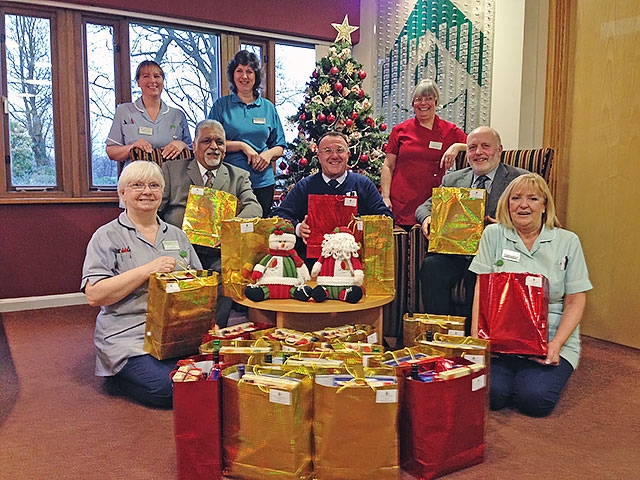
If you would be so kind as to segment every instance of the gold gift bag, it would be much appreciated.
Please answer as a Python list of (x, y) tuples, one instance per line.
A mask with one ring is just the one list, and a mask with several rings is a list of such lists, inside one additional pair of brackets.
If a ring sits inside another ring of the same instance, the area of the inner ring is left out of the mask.
[(486, 189), (446, 187), (438, 187), (433, 189), (429, 246), (427, 251), (448, 254), (476, 255), (484, 227)]
[(206, 271), (184, 271), (164, 274), (156, 273), (149, 277), (148, 302), (144, 341), (144, 350), (159, 360), (170, 358), (187, 356), (197, 353), (203, 337), (215, 323), (215, 313), (217, 298), (218, 274), (214, 271), (211, 275)]
[(220, 243), (220, 230), (222, 221), (235, 217), (238, 206), (238, 198), (228, 192), (201, 186), (191, 185), (185, 211), (182, 228), (192, 244), (202, 245), (209, 247), (218, 247)]
[(414, 313), (413, 315), (405, 314), (403, 318), (403, 344), (406, 346), (412, 346), (416, 344), (416, 339), (419, 335), (426, 334), (429, 330), (433, 335), (437, 332), (445, 334), (460, 336), (464, 336), (465, 324), (465, 317), (459, 316), (443, 315), (439, 315), (423, 313)]
[(439, 352), (446, 358), (462, 357), (474, 363), (484, 365), (488, 370), (490, 357), (490, 340), (476, 338), (468, 336), (458, 336), (439, 333), (435, 333), (431, 341), (427, 340), (425, 335), (421, 335), (416, 338), (416, 342), (419, 347), (425, 346), (432, 351), (434, 350)]
[(223, 294), (235, 300), (241, 300), (245, 298), (244, 291), (248, 284), (253, 283), (251, 277), (254, 266), (269, 252), (268, 239), (270, 229), (283, 220), (277, 217), (263, 219), (259, 218), (247, 219), (235, 218), (223, 221), (221, 227), (221, 251)]
[(360, 253), (364, 275), (364, 282), (363, 286), (367, 295), (395, 295), (395, 271), (393, 225), (393, 219), (389, 217), (380, 215), (364, 215), (354, 219), (355, 229), (354, 235), (356, 239), (362, 239), (362, 247)]
[(397, 379), (393, 376), (389, 376), (389, 370), (370, 370), (353, 366), (348, 369), (352, 373), (343, 384), (336, 385), (337, 375), (316, 375), (314, 389), (314, 415), (313, 428), (315, 444), (315, 477), (319, 479), (345, 480), (398, 479), (400, 474), (398, 452), (397, 420), (398, 410), (398, 383), (381, 386), (375, 386), (366, 381), (381, 371), (385, 373), (386, 378)]
[[(244, 377), (239, 380), (238, 369), (234, 366), (223, 370), (223, 451), (226, 468), (224, 473), (233, 478), (262, 480), (270, 478), (298, 480), (311, 478), (312, 470), (311, 456), (312, 396), (312, 379), (307, 374), (274, 368), (262, 370), (260, 366), (253, 367), (255, 371), (248, 367)], [(267, 384), (260, 384), (261, 379)]]

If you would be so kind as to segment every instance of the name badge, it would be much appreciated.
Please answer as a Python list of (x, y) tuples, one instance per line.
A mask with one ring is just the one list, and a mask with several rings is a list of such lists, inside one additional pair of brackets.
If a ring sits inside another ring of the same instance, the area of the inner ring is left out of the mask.
[(440, 142), (430, 141), (429, 146), (430, 149), (442, 150), (442, 142)]
[(138, 133), (141, 135), (153, 135), (153, 128), (151, 127), (146, 127), (140, 126), (138, 130)]
[(180, 250), (179, 242), (176, 240), (167, 240), (163, 241), (163, 246), (166, 251), (173, 251)]
[(264, 118), (257, 117), (252, 119), (254, 124), (258, 124), (262, 125), (266, 124), (266, 119)]
[(515, 262), (519, 262), (520, 260), (520, 253), (506, 249), (503, 249), (502, 253), (502, 257), (503, 259)]

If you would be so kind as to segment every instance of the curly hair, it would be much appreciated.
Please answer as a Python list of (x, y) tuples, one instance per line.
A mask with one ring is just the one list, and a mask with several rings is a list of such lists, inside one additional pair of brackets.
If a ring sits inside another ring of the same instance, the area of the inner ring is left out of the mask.
[(239, 65), (248, 66), (254, 71), (255, 77), (255, 82), (253, 88), (253, 93), (256, 98), (260, 92), (260, 86), (262, 82), (262, 71), (259, 59), (255, 54), (246, 50), (242, 50), (237, 52), (233, 58), (229, 63), (227, 67), (227, 77), (229, 82), (230, 88), (233, 93), (237, 93), (237, 87), (234, 80), (234, 72)]

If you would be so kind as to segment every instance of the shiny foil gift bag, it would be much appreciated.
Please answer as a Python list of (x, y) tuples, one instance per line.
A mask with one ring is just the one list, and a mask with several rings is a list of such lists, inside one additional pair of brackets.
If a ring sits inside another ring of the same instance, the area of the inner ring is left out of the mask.
[(500, 272), (478, 275), (480, 294), (478, 326), (478, 337), (490, 340), (492, 352), (523, 355), (546, 356), (548, 337), (548, 279), (542, 275), (527, 273)]
[(422, 313), (415, 313), (413, 314), (405, 314), (403, 318), (403, 341), (405, 346), (411, 346), (416, 344), (416, 338), (421, 335), (429, 335), (430, 339), (436, 333), (441, 333), (451, 335), (464, 336), (465, 317), (446, 315), (441, 315)]
[(434, 360), (431, 364), (421, 364), (418, 369), (419, 380), (408, 377), (402, 378), (402, 395), (399, 419), (400, 456), (403, 470), (420, 479), (428, 480), (483, 462), (485, 424), (486, 416), (487, 380), (484, 366), (471, 364), (463, 359), (440, 359)]
[(476, 255), (484, 227), (486, 189), (482, 189), (447, 187), (438, 187), (433, 189), (429, 246), (427, 251), (447, 254)]
[(380, 215), (364, 215), (354, 219), (353, 223), (355, 239), (362, 238), (362, 246), (360, 252), (360, 257), (363, 265), (364, 277), (363, 287), (367, 295), (395, 295), (395, 273), (393, 223), (393, 219), (389, 217)]
[(261, 480), (269, 478), (298, 480), (311, 478), (312, 469), (311, 446), (311, 435), (313, 399), (312, 394), (312, 378), (306, 374), (269, 368), (261, 371), (260, 367), (247, 367), (245, 374), (240, 379), (237, 366), (223, 370), (223, 452), (225, 464), (225, 475), (234, 478)]
[(192, 244), (210, 247), (218, 247), (220, 243), (220, 236), (221, 222), (236, 216), (238, 205), (238, 199), (233, 195), (224, 191), (196, 185), (191, 185), (185, 211), (182, 228)]
[(263, 219), (259, 218), (248, 219), (242, 218), (235, 218), (223, 221), (221, 227), (221, 251), (223, 294), (237, 301), (245, 298), (244, 291), (248, 284), (254, 283), (251, 277), (254, 266), (269, 252), (268, 242), (269, 232), (275, 225), (283, 220), (277, 217)]
[(425, 334), (421, 335), (416, 339), (417, 348), (427, 347), (429, 352), (438, 352), (446, 358), (452, 358), (461, 357), (474, 363), (483, 365), (489, 368), (490, 350), (490, 341), (485, 339), (468, 336), (459, 336), (436, 333), (432, 336), (432, 340), (427, 340)]
[(322, 243), (325, 234), (332, 233), (336, 227), (347, 227), (352, 218), (358, 214), (358, 200), (357, 196), (336, 195), (322, 195), (310, 194), (308, 197), (308, 215), (307, 222), (311, 230), (306, 247), (306, 254), (307, 258), (319, 258), (322, 254)]
[(218, 274), (214, 272), (210, 274), (206, 271), (177, 271), (164, 274), (158, 273), (151, 275), (149, 280), (148, 301), (144, 341), (144, 350), (159, 360), (197, 354), (203, 337), (215, 323), (215, 314), (217, 298)]
[(396, 377), (389, 375), (390, 371), (386, 370), (381, 374), (376, 370), (361, 369), (349, 375), (316, 375), (314, 389), (314, 412), (313, 429), (315, 444), (315, 477), (319, 479), (346, 480), (382, 480), (399, 478), (397, 421), (398, 411), (398, 387)]

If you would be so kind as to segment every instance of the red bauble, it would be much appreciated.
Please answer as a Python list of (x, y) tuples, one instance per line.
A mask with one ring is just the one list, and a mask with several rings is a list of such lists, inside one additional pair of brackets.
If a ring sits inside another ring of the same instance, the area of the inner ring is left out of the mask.
[(358, 92), (358, 98), (363, 98), (365, 95), (365, 91), (362, 89), (361, 88)]
[(309, 164), (308, 160), (304, 157), (299, 160), (299, 165), (304, 168), (305, 167)]
[(279, 168), (282, 170), (285, 170), (287, 166), (287, 163), (285, 161), (281, 161), (279, 164)]
[(371, 118), (369, 115), (366, 120), (366, 124), (371, 127), (374, 127), (375, 125), (375, 121), (372, 116)]
[(344, 120), (344, 123), (346, 127), (351, 127), (353, 124), (353, 120), (349, 118), (348, 118)]
[(358, 118), (358, 113), (356, 111), (352, 111), (351, 116), (351, 117), (353, 120), (357, 120)]
[(327, 118), (325, 114), (324, 113), (320, 113), (317, 117), (318, 121), (322, 123), (324, 123), (325, 122)]
[(384, 123), (382, 123), (379, 125), (379, 129), (382, 131), (386, 131), (387, 127), (388, 126)]
[(314, 70), (312, 74), (312, 77), (317, 78), (318, 78), (319, 75), (317, 70)]
[(360, 163), (367, 163), (369, 160), (369, 156), (366, 154), (361, 154), (359, 159)]
[(327, 115), (326, 119), (328, 123), (332, 123), (335, 122), (336, 118), (336, 117), (333, 113), (329, 113), (331, 114)]
[(367, 75), (365, 71), (364, 70), (360, 70), (358, 73), (358, 77), (362, 80), (366, 78)]
[(332, 66), (330, 70), (330, 74), (332, 75), (336, 75), (340, 72), (339, 71), (338, 67), (334, 66)]
[(343, 88), (343, 84), (341, 82), (337, 81), (334, 85), (334, 90), (340, 92), (341, 92)]
[(301, 121), (305, 121), (306, 119), (306, 115), (304, 112), (300, 114), (299, 119)]

